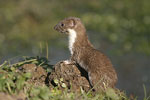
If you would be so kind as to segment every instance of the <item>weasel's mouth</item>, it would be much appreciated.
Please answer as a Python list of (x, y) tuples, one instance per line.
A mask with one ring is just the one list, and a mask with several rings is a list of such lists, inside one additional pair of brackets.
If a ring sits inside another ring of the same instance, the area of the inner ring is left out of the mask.
[(64, 29), (58, 25), (57, 24), (54, 28), (55, 30), (61, 33), (67, 33), (68, 31)]

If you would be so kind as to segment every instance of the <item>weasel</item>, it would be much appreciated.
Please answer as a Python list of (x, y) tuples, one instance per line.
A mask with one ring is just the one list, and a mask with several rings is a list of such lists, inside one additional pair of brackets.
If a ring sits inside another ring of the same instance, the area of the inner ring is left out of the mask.
[(94, 90), (98, 90), (99, 88), (104, 89), (108, 87), (114, 88), (117, 81), (117, 75), (115, 70), (110, 60), (104, 54), (99, 51), (95, 49), (88, 39), (88, 37), (86, 33), (86, 30), (83, 24), (79, 18), (73, 17), (68, 17), (70, 18), (66, 18), (58, 23), (54, 28), (56, 31), (67, 34), (69, 38), (69, 49), (71, 53), (71, 56), (70, 61), (65, 61), (66, 64), (68, 64), (72, 62), (74, 62), (79, 65), (82, 68), (88, 73), (88, 79), (91, 85), (94, 89)]

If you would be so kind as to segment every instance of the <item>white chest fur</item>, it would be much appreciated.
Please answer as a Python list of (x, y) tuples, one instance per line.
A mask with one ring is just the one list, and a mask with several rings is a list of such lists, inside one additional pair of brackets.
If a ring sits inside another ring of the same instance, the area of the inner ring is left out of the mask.
[(68, 29), (69, 33), (69, 49), (72, 55), (73, 53), (72, 48), (73, 50), (73, 45), (75, 42), (76, 37), (76, 33), (75, 30), (71, 29)]

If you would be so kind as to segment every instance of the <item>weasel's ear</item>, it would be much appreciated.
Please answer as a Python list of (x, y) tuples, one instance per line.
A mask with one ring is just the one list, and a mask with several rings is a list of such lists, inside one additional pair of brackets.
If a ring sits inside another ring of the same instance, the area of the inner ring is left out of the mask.
[(73, 19), (71, 19), (70, 22), (70, 26), (73, 28), (77, 27), (76, 26), (76, 21)]

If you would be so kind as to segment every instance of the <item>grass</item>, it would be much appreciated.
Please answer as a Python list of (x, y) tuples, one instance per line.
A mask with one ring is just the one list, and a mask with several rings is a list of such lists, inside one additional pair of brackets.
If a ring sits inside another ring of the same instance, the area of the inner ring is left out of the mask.
[[(131, 100), (131, 98), (129, 98), (124, 94), (126, 93), (121, 92), (118, 90), (117, 92), (113, 89), (110, 88), (105, 91), (107, 92), (103, 92), (97, 93), (93, 95), (91, 91), (90, 91), (87, 93), (86, 93), (81, 89), (81, 93), (76, 93), (72, 92), (65, 88), (64, 91), (57, 89), (57, 87), (50, 89), (46, 84), (43, 86), (35, 86), (31, 84), (29, 84), (27, 80), (31, 79), (32, 73), (26, 72), (22, 72), (18, 69), (25, 64), (35, 64), (38, 66), (42, 66), (47, 72), (51, 72), (52, 68), (52, 66), (48, 64), (48, 60), (46, 58), (42, 57), (27, 57), (29, 58), (24, 58), (24, 60), (14, 64), (11, 64), (7, 61), (0, 65), (0, 92), (3, 92), (7, 94), (14, 95), (14, 94), (16, 95), (21, 92), (23, 92), (29, 100)], [(147, 97), (146, 89), (144, 85), (144, 92), (145, 96), (143, 100), (149, 100), (150, 98), (150, 97)], [(137, 100), (136, 98), (132, 98), (132, 100)]]

